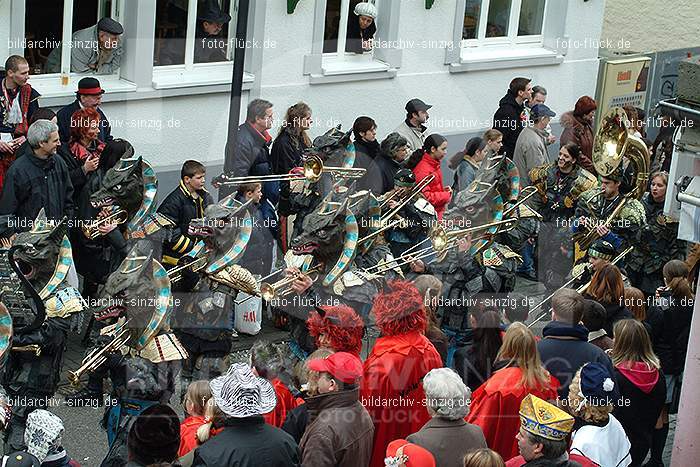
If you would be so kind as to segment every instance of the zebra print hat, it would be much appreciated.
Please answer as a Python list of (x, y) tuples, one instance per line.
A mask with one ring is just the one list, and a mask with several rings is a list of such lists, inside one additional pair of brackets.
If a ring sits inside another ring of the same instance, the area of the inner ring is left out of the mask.
[(249, 366), (243, 363), (237, 363), (230, 366), (226, 374), (214, 379), (209, 383), (216, 405), (226, 414), (234, 418), (242, 418), (261, 415), (270, 412), (275, 408), (277, 401), (273, 386), (269, 381), (254, 374)]

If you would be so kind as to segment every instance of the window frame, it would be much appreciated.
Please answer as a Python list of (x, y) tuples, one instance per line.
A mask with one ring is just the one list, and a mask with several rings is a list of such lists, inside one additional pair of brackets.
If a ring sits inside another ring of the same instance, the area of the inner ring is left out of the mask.
[[(227, 47), (226, 61), (198, 64), (194, 63), (194, 46), (196, 38), (197, 16), (198, 0), (188, 0), (187, 23), (187, 27), (185, 39), (185, 61), (183, 64), (169, 65), (153, 65), (155, 73), (156, 69), (175, 70), (194, 71), (196, 66), (207, 65), (212, 65), (216, 63), (225, 63), (233, 60), (233, 47)], [(238, 4), (238, 0), (230, 0), (229, 13), (232, 19), (228, 25), (228, 30), (227, 45), (232, 44), (235, 39), (236, 30), (236, 23)], [(222, 0), (216, 1), (221, 6)]]
[(449, 65), (449, 72), (459, 72), (561, 64), (567, 51), (564, 44), (566, 17), (569, 2), (556, 0), (545, 0), (541, 34), (522, 36), (517, 35), (519, 25), (522, 0), (511, 0), (511, 9), (509, 19), (508, 32), (506, 36), (490, 38), (485, 37), (488, 12), (491, 0), (482, 0), (476, 39), (462, 39), (466, 0), (456, 0), (456, 6), (453, 41), (457, 46), (445, 48), (445, 64)]
[[(11, 0), (11, 26), (10, 37), (15, 37), (26, 38), (25, 18), (26, 12), (26, 0)], [(60, 72), (56, 73), (43, 73), (39, 75), (32, 75), (32, 80), (39, 81), (55, 79), (56, 77), (65, 75), (69, 77), (69, 82), (74, 77), (79, 77), (84, 74), (75, 73), (70, 70), (70, 48), (66, 47), (62, 47), (61, 54), (61, 65)], [(74, 0), (63, 0), (62, 35), (61, 43), (65, 42), (67, 37), (71, 40), (74, 32), (72, 29), (74, 6), (73, 4)], [(123, 3), (127, 0), (112, 0), (111, 7), (110, 16), (121, 22), (121, 13), (123, 9)], [(103, 0), (98, 0), (95, 24), (99, 21), (103, 15)], [(9, 53), (13, 53), (24, 56), (24, 49), (11, 49)], [(119, 73), (114, 73), (110, 75), (99, 75), (107, 77), (118, 78)], [(21, 21), (17, 21), (21, 16)]]
[[(41, 92), (43, 105), (48, 106), (64, 105), (74, 99), (77, 82), (85, 76), (94, 76), (100, 80), (103, 89), (107, 90), (103, 102), (139, 99), (159, 98), (171, 96), (230, 92), (233, 61), (201, 64), (193, 64), (192, 70), (187, 70), (181, 65), (154, 67), (153, 60), (155, 37), (155, 20), (156, 14), (155, 1), (139, 1), (113, 0), (119, 2), (118, 19), (124, 26), (124, 51), (119, 71), (110, 75), (98, 75), (87, 73), (68, 73), (68, 83), (64, 84), (61, 73), (32, 75), (30, 83)], [(25, 37), (26, 0), (8, 0), (10, 4), (10, 29), (8, 37), (11, 44), (22, 44)], [(256, 0), (250, 4), (248, 19), (248, 39), (253, 40), (264, 32), (267, 0)], [(260, 68), (262, 63), (262, 48), (250, 48), (246, 52), (243, 91), (249, 91), (259, 86), (259, 82), (251, 71)], [(11, 45), (8, 49), (9, 54), (24, 55), (24, 50)], [(232, 22), (237, 20), (236, 10), (236, 16), (232, 16)], [(172, 68), (160, 72), (160, 68)], [(149, 62), (147, 68), (141, 65)]]
[[(316, 0), (315, 7), (311, 53), (304, 56), (303, 74), (309, 76), (309, 84), (316, 84), (376, 79), (394, 78), (397, 73), (396, 69), (401, 67), (402, 50), (385, 48), (375, 49), (370, 53), (360, 54), (345, 53), (345, 49), (347, 30), (347, 20), (350, 14), (350, 0), (341, 0), (341, 14), (339, 28), (338, 47), (336, 52), (323, 53), (327, 0)], [(378, 11), (376, 40), (393, 41), (398, 40), (399, 26), (398, 21), (400, 12), (401, 2), (392, 0), (375, 0)], [(342, 9), (343, 5), (347, 5), (347, 9)]]

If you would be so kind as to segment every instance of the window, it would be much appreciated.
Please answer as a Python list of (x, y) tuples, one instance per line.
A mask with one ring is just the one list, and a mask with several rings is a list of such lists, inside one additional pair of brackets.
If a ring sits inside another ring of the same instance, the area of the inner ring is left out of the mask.
[[(359, 17), (353, 13), (356, 6), (366, 0), (318, 0), (316, 5), (313, 41), (311, 54), (305, 56), (304, 73), (311, 76), (310, 82), (314, 84), (319, 83), (394, 77), (401, 60), (401, 50), (397, 48), (377, 47), (377, 41), (388, 43), (396, 42), (398, 35), (398, 14), (402, 2), (387, 0), (369, 0), (377, 9), (377, 18), (369, 24), (361, 22)], [(370, 38), (375, 41), (375, 46), (368, 46)]]
[(154, 65), (160, 66), (173, 65), (185, 65), (185, 69), (191, 69), (194, 64), (224, 62), (233, 60), (233, 43), (235, 39), (235, 22), (238, 0), (157, 0), (154, 49)]
[[(62, 45), (64, 37), (72, 37), (75, 32), (94, 26), (102, 17), (111, 17), (119, 21), (119, 0), (71, 0), (48, 2), (41, 0), (25, 0), (25, 40), (24, 55), (29, 62), (31, 73), (35, 75), (65, 72), (71, 72), (70, 59), (70, 47), (64, 54)], [(62, 17), (62, 21), (55, 20)]]
[(463, 45), (473, 47), (491, 44), (515, 44), (541, 42), (542, 37), (546, 0), (465, 0), (462, 36)]
[[(347, 52), (355, 51), (359, 52), (358, 48), (359, 42), (356, 37), (360, 31), (358, 16), (354, 14), (355, 6), (363, 0), (327, 0), (324, 30), (324, 38), (323, 53), (338, 53), (343, 50)], [(371, 25), (364, 31), (376, 31), (376, 25)], [(345, 29), (340, 27), (341, 23), (345, 25)], [(339, 37), (344, 37), (346, 40), (339, 40)]]

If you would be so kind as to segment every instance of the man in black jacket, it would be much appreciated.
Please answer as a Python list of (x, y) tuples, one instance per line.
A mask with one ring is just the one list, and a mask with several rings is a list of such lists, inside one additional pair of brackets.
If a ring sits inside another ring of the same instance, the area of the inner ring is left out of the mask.
[(499, 107), (493, 118), (493, 128), (502, 132), (503, 136), (503, 144), (501, 153), (512, 159), (514, 154), (515, 147), (518, 137), (526, 122), (526, 118), (524, 112), (524, 102), (532, 98), (531, 94), (532, 88), (530, 79), (521, 77), (517, 77), (512, 80), (509, 86), (509, 90), (499, 103)]
[(60, 143), (57, 125), (47, 120), (39, 120), (30, 126), (27, 136), (32, 151), (16, 161), (7, 172), (7, 180), (3, 187), (0, 203), (0, 237), (11, 237), (14, 233), (30, 230), (33, 222), (40, 210), (44, 207), (47, 218), (51, 220), (60, 220), (66, 215), (70, 220), (73, 216), (73, 188), (67, 167), (61, 158), (55, 156)]
[(256, 375), (248, 365), (241, 363), (232, 364), (225, 375), (215, 378), (209, 383), (215, 403), (226, 417), (222, 431), (195, 450), (192, 467), (213, 466), (226, 466), (253, 467), (261, 466), (278, 467), (287, 466), (291, 467), (300, 465), (299, 449), (291, 436), (280, 429), (265, 423), (262, 415), (273, 410), (277, 402), (274, 388), (270, 382)]
[(100, 107), (102, 96), (105, 92), (101, 87), (99, 80), (92, 77), (85, 77), (79, 81), (75, 101), (59, 110), (57, 114), (60, 137), (61, 142), (65, 144), (70, 140), (70, 132), (71, 118), (74, 112), (82, 108), (95, 108), (100, 115), (100, 131), (99, 140), (106, 143), (112, 140), (111, 127), (107, 117)]
[(374, 195), (379, 196), (391, 191), (394, 187), (395, 182), (394, 178), (396, 174), (401, 167), (401, 163), (405, 160), (408, 155), (408, 139), (395, 132), (390, 134), (381, 142), (379, 155), (371, 162), (368, 172), (376, 174), (370, 178), (368, 187)]
[(581, 324), (585, 302), (583, 297), (577, 292), (571, 289), (561, 289), (553, 296), (551, 301), (553, 321), (547, 324), (543, 330), (543, 338), (537, 346), (543, 364), (550, 373), (559, 380), (560, 384), (558, 391), (560, 397), (565, 400), (568, 395), (570, 383), (578, 370), (585, 364), (591, 362), (600, 363), (606, 367), (612, 376), (613, 372), (611, 360), (602, 349), (588, 342), (588, 330)]

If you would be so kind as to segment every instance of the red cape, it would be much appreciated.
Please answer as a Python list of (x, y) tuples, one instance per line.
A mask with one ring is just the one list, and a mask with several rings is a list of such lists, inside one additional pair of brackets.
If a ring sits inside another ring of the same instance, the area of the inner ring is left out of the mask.
[(511, 459), (519, 454), (516, 437), (520, 427), (519, 411), (521, 402), (528, 394), (532, 394), (544, 400), (556, 400), (559, 381), (551, 375), (548, 387), (539, 389), (526, 388), (520, 384), (521, 370), (515, 367), (509, 367), (497, 371), (472, 394), (470, 413), (465, 419), (468, 423), (472, 423), (481, 427), (489, 447), (500, 454), (503, 459)]
[(419, 430), (430, 418), (424, 403), (424, 393), (421, 380), (431, 369), (443, 367), (441, 358), (432, 343), (422, 333), (414, 332), (395, 336), (380, 337), (376, 342), (370, 355), (364, 363), (364, 374), (360, 390), (361, 401), (373, 419), (375, 428), (371, 467), (383, 467), (387, 444), (394, 440), (402, 439)]
[(279, 428), (285, 421), (287, 412), (290, 411), (298, 405), (296, 400), (284, 383), (276, 378), (271, 381), (277, 397), (277, 404), (274, 410), (268, 413), (263, 415), (265, 422)]

